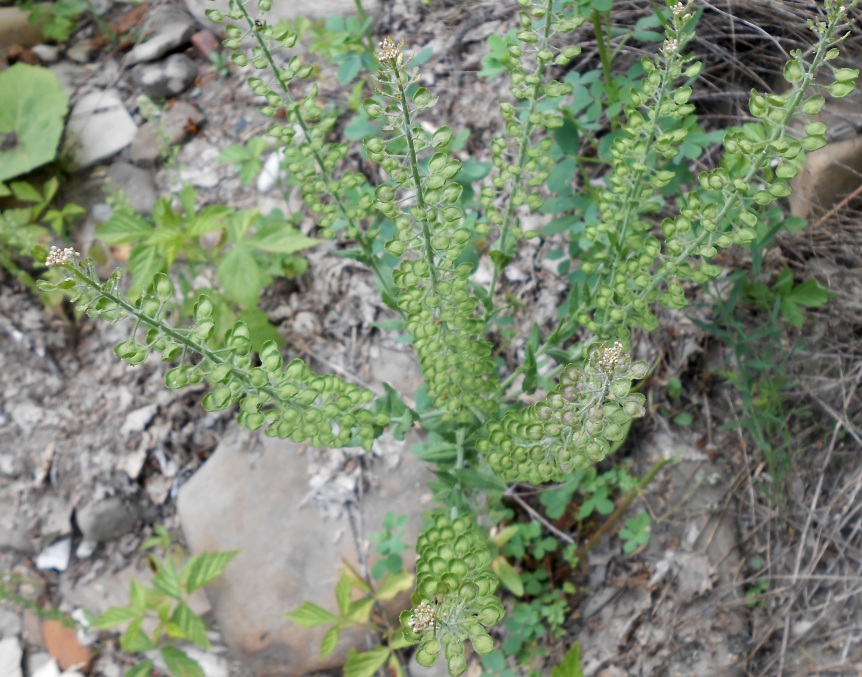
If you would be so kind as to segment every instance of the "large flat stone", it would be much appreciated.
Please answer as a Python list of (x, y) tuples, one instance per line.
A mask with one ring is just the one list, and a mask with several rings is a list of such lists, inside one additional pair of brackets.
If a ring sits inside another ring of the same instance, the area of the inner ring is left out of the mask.
[[(364, 629), (345, 630), (338, 648), (324, 661), (319, 658), (320, 641), (326, 628), (303, 629), (287, 621), (283, 615), (308, 600), (335, 611), (334, 589), (342, 559), (357, 562), (348, 516), (326, 521), (313, 501), (300, 505), (309, 492), (307, 467), (310, 450), (301, 456), (291, 442), (261, 437), (258, 447), (250, 447), (246, 433), (228, 437), (178, 495), (178, 512), (191, 552), (237, 549), (241, 552), (212, 587), (211, 598), (221, 632), (238, 657), (260, 676), (292, 677), (342, 664), (349, 648), (364, 645)], [(353, 506), (354, 521), (364, 524), (365, 537), (380, 529), (386, 511), (410, 514), (405, 543), (413, 542), (421, 526), (422, 498), (431, 475), (403, 443), (391, 444), (393, 454), (402, 453), (400, 464), (377, 463), (382, 468), (357, 506)]]
[(137, 126), (126, 109), (117, 90), (111, 89), (87, 93), (76, 103), (68, 120), (65, 149), (71, 153), (75, 164), (78, 168), (84, 168), (111, 157), (132, 143), (137, 131)]

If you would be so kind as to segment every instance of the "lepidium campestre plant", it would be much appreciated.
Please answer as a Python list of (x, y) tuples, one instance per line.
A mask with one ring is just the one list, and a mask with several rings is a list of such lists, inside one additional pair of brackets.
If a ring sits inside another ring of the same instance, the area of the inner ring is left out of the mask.
[[(275, 50), (294, 46), (296, 35), (265, 22), (272, 0), (260, 0), (257, 13), (238, 0), (231, 0), (227, 14), (210, 9), (210, 19), (227, 23), (225, 44), (237, 65), (254, 69), (247, 82), (255, 94), (266, 99), (262, 114), (286, 117), (268, 132), (282, 145), (289, 180), (296, 183), (322, 237), (345, 235), (359, 245), (352, 255), (372, 270), (383, 298), (396, 312), (418, 355), (428, 396), (412, 411), (391, 388), (379, 399), (335, 376), (317, 374), (298, 359), (285, 366), (276, 344), (267, 342), (254, 357), (247, 325), (238, 322), (226, 335), (223, 350), (209, 349), (212, 304), (202, 295), (188, 329), (167, 323), (164, 309), (175, 293), (167, 275), (159, 275), (137, 303), (128, 302), (121, 289), (119, 273), (103, 283), (91, 263), (69, 250), (37, 253), (44, 262), (67, 272), (60, 285), (86, 313), (112, 321), (131, 320), (133, 336), (116, 347), (119, 358), (138, 365), (153, 351), (175, 365), (165, 375), (169, 388), (206, 381), (211, 389), (202, 402), (208, 410), (238, 405), (241, 425), (317, 446), (361, 446), (367, 450), (388, 425), (399, 436), (416, 423), (432, 433), (420, 456), (435, 464), (434, 496), (438, 503), (416, 545), (416, 588), (398, 626), (379, 630), (393, 650), (404, 643), (417, 645), (416, 660), (429, 667), (442, 656), (451, 675), (461, 675), (467, 667), (466, 644), (479, 654), (491, 653), (504, 607), (495, 594), (500, 579), (491, 567), (497, 554), (486, 534), (490, 507), (514, 483), (563, 482), (607, 457), (622, 445), (633, 420), (645, 414), (645, 397), (632, 385), (647, 374), (648, 364), (630, 358), (631, 330), (657, 328), (656, 305), (679, 309), (686, 304), (685, 285), (700, 285), (723, 272), (712, 260), (719, 249), (752, 241), (762, 208), (785, 196), (806, 152), (825, 145), (825, 125), (812, 119), (825, 103), (814, 77), (824, 65), (832, 71), (831, 96), (845, 96), (853, 89), (857, 71), (831, 67), (846, 29), (848, 7), (827, 0), (820, 19), (809, 24), (817, 38), (811, 52), (793, 51), (784, 73), (791, 88), (783, 95), (752, 93), (749, 106), (756, 121), (725, 133), (723, 162), (677, 199), (677, 210), (669, 209), (660, 190), (676, 177), (671, 166), (692, 126), (691, 85), (702, 65), (685, 49), (693, 34), (695, 17), (690, 4), (671, 4), (664, 13), (665, 41), (653, 56), (642, 59), (643, 79), (614, 105), (624, 103), (597, 198), (598, 218), (586, 224), (579, 279), (550, 332), (533, 327), (520, 364), (502, 373), (492, 339), (495, 320), (507, 308), (496, 287), (523, 238), (540, 236), (521, 227), (524, 215), (543, 206), (554, 150), (550, 132), (562, 124), (560, 111), (571, 88), (555, 78), (579, 53), (566, 36), (584, 22), (582, 2), (519, 0), (521, 29), (499, 62), (510, 78), (510, 96), (499, 103), (505, 133), (488, 150), (495, 169), (473, 205), (457, 181), (462, 164), (447, 151), (453, 134), (447, 126), (430, 131), (419, 121), (436, 102), (399, 41), (387, 37), (378, 45), (376, 86), (363, 103), (368, 116), (382, 125), (380, 134), (365, 138), (361, 151), (381, 168), (383, 179), (373, 189), (364, 175), (344, 169), (349, 146), (331, 138), (335, 117), (318, 102), (314, 84), (298, 95), (311, 70), (297, 55), (282, 60)], [(340, 614), (312, 613), (333, 627), (324, 650), (331, 650), (339, 628), (366, 616), (381, 590), (356, 580), (369, 601), (354, 607), (348, 580), (336, 591)], [(389, 650), (371, 651), (354, 660), (348, 674), (368, 674), (390, 660)], [(478, 239), (487, 246), (494, 275), (484, 287), (474, 279)], [(626, 550), (635, 550), (648, 538), (648, 522), (630, 518), (625, 529)], [(792, 117), (802, 112), (805, 135), (796, 139), (787, 130)], [(661, 468), (657, 465), (637, 484), (630, 501)], [(309, 625), (317, 621), (296, 611), (290, 617)], [(593, 540), (571, 550), (575, 558), (587, 552)], [(542, 387), (529, 407), (520, 401)]]

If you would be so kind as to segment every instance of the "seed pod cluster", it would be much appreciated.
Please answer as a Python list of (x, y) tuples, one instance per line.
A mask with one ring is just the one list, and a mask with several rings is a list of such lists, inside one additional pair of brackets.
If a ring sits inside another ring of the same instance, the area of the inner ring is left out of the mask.
[(505, 255), (505, 261), (512, 256), (516, 242), (524, 235), (519, 226), (517, 210), (524, 205), (533, 210), (539, 209), (545, 200), (539, 189), (545, 183), (556, 160), (552, 155), (553, 141), (550, 133), (563, 125), (563, 115), (554, 107), (545, 105), (545, 100), (565, 96), (572, 91), (572, 84), (547, 78), (548, 69), (567, 66), (582, 50), (576, 45), (557, 46), (556, 36), (571, 32), (584, 23), (585, 17), (577, 13), (559, 12), (560, 4), (541, 0), (519, 0), (521, 29), (517, 34), (517, 44), (511, 44), (499, 62), (507, 70), (511, 83), (510, 92), (520, 103), (500, 102), (499, 107), (505, 126), (506, 135), (494, 139), (491, 144), (491, 159), (494, 169), (491, 185), (482, 189), (480, 197), (487, 224), (481, 224), (484, 230), (493, 225), (501, 229), (501, 240), (496, 247)]
[[(254, 365), (250, 332), (246, 324), (238, 321), (226, 335), (223, 349), (214, 352), (206, 345), (215, 328), (212, 303), (204, 296), (200, 296), (193, 310), (194, 322), (190, 328), (174, 328), (164, 321), (166, 305), (174, 296), (173, 286), (166, 274), (157, 274), (149, 288), (134, 305), (122, 296), (119, 271), (103, 284), (98, 278), (93, 262), (88, 259), (80, 263), (74, 261), (63, 265), (74, 276), (56, 287), (68, 293), (77, 306), (91, 315), (113, 323), (130, 317), (136, 321), (131, 337), (115, 346), (115, 354), (131, 365), (141, 364), (152, 352), (158, 352), (166, 363), (179, 360), (180, 364), (164, 374), (168, 388), (179, 388), (206, 381), (213, 389), (202, 399), (204, 408), (213, 412), (239, 403), (238, 423), (254, 431), (265, 426), (267, 435), (299, 442), (309, 440), (317, 447), (360, 446), (368, 450), (390, 421), (389, 413), (367, 409), (374, 398), (372, 391), (352, 385), (335, 375), (318, 375), (298, 358), (285, 366), (278, 347), (272, 340), (264, 343), (259, 352), (259, 365)], [(145, 340), (139, 343), (137, 336), (143, 329)], [(201, 358), (192, 363), (188, 360), (194, 353)]]
[(618, 341), (614, 346), (602, 349), (595, 347), (591, 350), (582, 369), (570, 364), (563, 370), (557, 387), (541, 402), (519, 411), (508, 411), (501, 420), (488, 422), (484, 438), (477, 443), (477, 449), (484, 454), (496, 474), (507, 482), (529, 482), (533, 484), (565, 480), (574, 470), (586, 468), (603, 459), (611, 452), (613, 444), (624, 440), (630, 420), (645, 415), (645, 396), (631, 392), (632, 380), (643, 378), (647, 371), (647, 363), (640, 361), (633, 363)]
[[(415, 121), (419, 113), (435, 104), (436, 98), (420, 87), (408, 98), (407, 91), (415, 83), (416, 73), (407, 74), (399, 46), (388, 39), (381, 43), (378, 100), (366, 99), (365, 108), (371, 118), (386, 118), (385, 130), (394, 133), (391, 140), (371, 136), (364, 141), (369, 159), (381, 164), (391, 181), (376, 188), (374, 207), (394, 222), (395, 235), (386, 245), (387, 252), (403, 260), (392, 275), (398, 291), (397, 303), (406, 316), (405, 326), (411, 335), (434, 407), (444, 411), (443, 419), (463, 423), (473, 420), (476, 414), (494, 415), (498, 405), (488, 397), (496, 391), (496, 372), (490, 344), (481, 338), (484, 326), (476, 316), (478, 301), (470, 291), (467, 281), (473, 269), (469, 263), (457, 263), (471, 237), (471, 230), (464, 225), (464, 211), (458, 204), (463, 188), (453, 180), (462, 164), (443, 151), (453, 136), (446, 126), (431, 134)], [(421, 159), (429, 154), (427, 164)]]
[[(696, 14), (690, 3), (679, 2), (671, 8), (664, 45), (655, 57), (642, 60), (646, 75), (641, 92), (633, 92), (625, 111), (625, 123), (610, 149), (612, 169), (606, 189), (599, 191), (599, 222), (585, 227), (585, 237), (593, 241), (592, 256), (581, 262), (581, 270), (596, 280), (591, 306), (582, 307), (575, 316), (579, 324), (597, 336), (626, 338), (634, 326), (653, 331), (659, 323), (651, 308), (656, 303), (675, 309), (687, 306), (684, 283), (702, 284), (720, 275), (723, 269), (711, 261), (721, 249), (750, 243), (756, 238), (762, 207), (790, 194), (789, 182), (802, 168), (806, 152), (825, 146), (827, 126), (815, 118), (826, 100), (820, 94), (807, 95), (819, 68), (825, 64), (832, 70), (833, 82), (826, 87), (833, 96), (845, 96), (855, 89), (857, 69), (836, 68), (827, 63), (839, 55), (835, 45), (843, 39), (848, 8), (834, 0), (824, 3), (828, 20), (810, 24), (821, 40), (813, 54), (792, 49), (784, 74), (790, 88), (783, 94), (752, 94), (748, 108), (757, 121), (725, 134), (722, 165), (699, 175), (697, 187), (681, 197), (679, 215), (664, 219), (658, 233), (651, 215), (659, 212), (667, 199), (660, 193), (677, 175), (669, 163), (683, 153), (695, 107), (689, 101), (693, 89), (679, 82), (699, 76), (703, 65), (684, 52)], [(788, 134), (788, 126), (802, 112), (801, 134)]]
[[(261, 100), (260, 112), (270, 118), (283, 117), (285, 121), (272, 124), (267, 133), (280, 143), (281, 168), (300, 189), (303, 200), (316, 217), (319, 230), (324, 237), (334, 237), (336, 230), (346, 226), (348, 237), (357, 238), (361, 235), (358, 224), (373, 213), (370, 195), (361, 196), (367, 181), (362, 173), (341, 171), (341, 165), (348, 152), (349, 144), (328, 141), (338, 117), (329, 113), (318, 103), (318, 88), (315, 83), (302, 98), (294, 98), (290, 89), (296, 90), (298, 81), (312, 76), (312, 65), (304, 64), (301, 56), (295, 55), (283, 62), (272, 57), (277, 48), (293, 48), (299, 36), (280, 24), (274, 26), (251, 16), (247, 4), (236, 0), (229, 0), (228, 14), (215, 9), (207, 10), (207, 17), (218, 24), (228, 19), (236, 22), (226, 24), (224, 47), (232, 53), (232, 60), (238, 67), (270, 72), (248, 77), (247, 82), (253, 94)], [(258, 0), (261, 13), (268, 11), (272, 0)], [(245, 45), (252, 41), (251, 49)]]
[(462, 516), (452, 520), (438, 512), (432, 519), (432, 525), (418, 539), (416, 548), (418, 559), (416, 566), (417, 580), (416, 589), (411, 598), (414, 607), (400, 616), (404, 638), (418, 645), (416, 659), (421, 665), (429, 667), (435, 664), (441, 651), (446, 659), (449, 674), (456, 677), (466, 670), (464, 641), (469, 640), (474, 650), (482, 656), (493, 650), (493, 640), (486, 630), (498, 622), (504, 615), (502, 604), (494, 594), (500, 579), (488, 568), (492, 558), (486, 540), (469, 516)]

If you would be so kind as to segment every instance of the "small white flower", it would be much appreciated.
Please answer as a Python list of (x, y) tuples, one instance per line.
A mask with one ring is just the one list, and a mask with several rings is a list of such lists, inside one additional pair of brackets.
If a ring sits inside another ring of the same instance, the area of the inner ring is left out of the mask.
[(677, 4), (673, 6), (671, 10), (674, 15), (676, 16), (680, 16), (683, 12), (685, 8), (685, 7), (682, 2), (678, 2)]
[(52, 246), (45, 263), (49, 267), (57, 267), (67, 265), (74, 262), (75, 260), (80, 254), (70, 247), (65, 248), (61, 250), (56, 246)]

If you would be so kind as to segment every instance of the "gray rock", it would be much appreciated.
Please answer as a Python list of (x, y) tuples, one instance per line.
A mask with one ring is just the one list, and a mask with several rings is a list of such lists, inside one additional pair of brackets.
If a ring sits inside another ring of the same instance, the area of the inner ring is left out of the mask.
[[(308, 491), (307, 455), (300, 456), (291, 442), (262, 437), (260, 449), (249, 454), (244, 437), (226, 438), (202, 468), (179, 490), (178, 513), (191, 552), (239, 549), (239, 553), (212, 587), (213, 609), (221, 631), (237, 657), (258, 676), (295, 677), (342, 664), (349, 648), (364, 645), (365, 629), (347, 627), (336, 650), (325, 659), (320, 658), (319, 645), (326, 628), (301, 628), (284, 619), (284, 612), (298, 607), (307, 600), (332, 610), (335, 604), (333, 589), (342, 559), (357, 562), (347, 515), (326, 522), (314, 505), (299, 506)], [(410, 514), (406, 539), (415, 538), (421, 525), (421, 496), (432, 474), (411, 454), (404, 454), (398, 467), (381, 472), (378, 482), (364, 494), (354, 513), (370, 533), (379, 529), (387, 510)], [(410, 604), (402, 599), (388, 611), (395, 615)]]
[(139, 517), (136, 510), (118, 497), (114, 496), (91, 503), (77, 510), (76, 519), (78, 525), (86, 540), (95, 543), (103, 542), (124, 535), (132, 529)]
[(22, 677), (22, 664), (23, 652), (17, 637), (9, 637), (0, 641), (0, 674), (4, 677)]
[(83, 64), (89, 63), (91, 60), (95, 51), (93, 42), (88, 39), (83, 39), (78, 41), (66, 51), (66, 57), (70, 60), (76, 63)]
[(51, 64), (56, 63), (59, 59), (59, 50), (56, 46), (44, 44), (40, 44), (38, 45), (34, 45), (31, 49), (37, 56), (43, 64)]
[[(113, 164), (108, 168), (106, 173), (108, 181), (106, 188), (109, 193), (120, 189), (129, 200), (134, 208), (140, 213), (149, 214), (158, 197), (158, 190), (152, 173), (137, 167), (129, 163), (120, 161)], [(151, 405), (143, 409), (155, 408), (145, 423), (149, 421), (157, 408), (157, 405)], [(134, 416), (137, 412), (131, 412), (127, 418)], [(143, 426), (136, 430), (142, 430)]]
[(133, 162), (141, 164), (148, 164), (154, 162), (162, 154), (161, 139), (170, 144), (177, 144), (183, 141), (187, 135), (189, 126), (200, 126), (204, 120), (204, 116), (196, 106), (187, 102), (177, 101), (171, 109), (164, 111), (159, 119), (148, 121), (140, 127), (130, 150), (130, 157)]
[(8, 638), (18, 636), (22, 628), (22, 624), (20, 615), (17, 609), (0, 607), (0, 638)]
[(36, 568), (43, 571), (48, 570), (55, 570), (61, 572), (67, 570), (71, 554), (71, 538), (65, 538), (50, 544), (40, 552), (35, 561)]
[(26, 661), (26, 668), (27, 674), (33, 677), (46, 665), (53, 662), (49, 653), (42, 652), (28, 654)]
[(138, 84), (147, 95), (153, 98), (167, 98), (179, 95), (187, 89), (194, 81), (198, 71), (193, 61), (183, 54), (173, 54), (163, 61), (142, 66), (136, 73), (135, 78)]
[(154, 32), (150, 37), (130, 51), (127, 57), (127, 63), (134, 64), (142, 62), (154, 61), (171, 51), (180, 48), (188, 42), (196, 30), (194, 23), (186, 14), (175, 12), (164, 12), (154, 16), (147, 27)]
[(84, 168), (114, 155), (132, 143), (138, 128), (124, 106), (117, 89), (87, 93), (75, 104), (67, 124), (66, 152), (70, 152), (77, 167)]
[(0, 477), (15, 479), (26, 473), (27, 468), (26, 462), (21, 458), (10, 453), (0, 453)]
[(63, 89), (70, 97), (75, 95), (79, 88), (92, 77), (93, 73), (91, 68), (72, 63), (72, 62), (63, 60), (50, 66), (50, 70), (55, 76)]
[(0, 552), (10, 550), (28, 554), (32, 554), (35, 550), (33, 540), (28, 536), (25, 519), (15, 504), (0, 502)]

